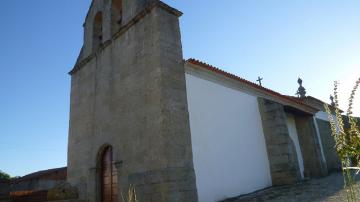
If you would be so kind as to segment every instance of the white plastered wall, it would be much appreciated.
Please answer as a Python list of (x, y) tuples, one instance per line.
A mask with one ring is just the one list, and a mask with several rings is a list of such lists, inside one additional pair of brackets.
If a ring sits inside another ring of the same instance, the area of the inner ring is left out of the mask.
[(194, 166), (196, 175), (196, 181), (198, 194), (200, 202), (212, 202), (235, 196), (252, 192), (272, 185), (268, 158), (260, 114), (256, 97), (231, 89), (219, 84), (205, 80), (187, 73), (186, 78), (188, 105), (190, 120)]
[[(317, 121), (317, 119), (325, 121), (330, 122), (328, 113), (323, 111), (320, 111), (316, 113), (314, 117), (314, 121), (317, 133), (317, 135), (320, 145), (322, 157), (323, 161), (326, 162), (326, 160), (325, 156), (322, 142), (319, 128)], [(333, 115), (333, 120), (337, 121), (336, 120), (336, 116), (334, 115)]]
[(327, 113), (328, 112), (320, 111), (316, 113), (315, 116), (316, 118), (324, 121), (329, 121), (329, 117)]

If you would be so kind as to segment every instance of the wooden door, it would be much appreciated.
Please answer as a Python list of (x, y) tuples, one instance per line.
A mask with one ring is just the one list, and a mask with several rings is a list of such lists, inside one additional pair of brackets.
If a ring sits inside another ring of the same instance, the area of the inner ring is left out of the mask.
[(116, 168), (113, 161), (112, 149), (113, 148), (109, 147), (104, 151), (102, 158), (101, 167), (101, 198), (102, 202), (117, 202), (117, 190), (118, 185), (117, 178), (117, 173)]

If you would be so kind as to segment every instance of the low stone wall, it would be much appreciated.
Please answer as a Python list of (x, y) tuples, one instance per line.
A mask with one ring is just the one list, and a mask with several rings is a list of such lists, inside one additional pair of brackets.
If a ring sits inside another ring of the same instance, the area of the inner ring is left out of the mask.
[(0, 202), (10, 202), (9, 193), (10, 195), (10, 181), (6, 180), (0, 180)]
[[(6, 183), (2, 183), (0, 180), (0, 202), (8, 201), (15, 202), (43, 202), (48, 201), (48, 190), (51, 190), (61, 184), (65, 183), (66, 179), (67, 172), (67, 168), (65, 167), (63, 168), (59, 168), (40, 171), (9, 181)], [(3, 201), (2, 198), (6, 198)], [(1, 196), (4, 195), (4, 197)]]
[(25, 191), (10, 192), (10, 194), (11, 202), (87, 202), (85, 201), (78, 200), (78, 192), (76, 188), (71, 186), (70, 184), (64, 182), (58, 185), (54, 188), (47, 190)]
[(66, 181), (67, 172), (67, 168), (65, 167), (63, 168), (59, 168), (40, 171), (33, 173), (30, 174), (17, 179), (12, 180), (11, 185), (11, 192), (32, 191), (49, 190)]
[(31, 179), (33, 180), (28, 180), (17, 182), (12, 183), (11, 186), (11, 191), (13, 192), (22, 191), (41, 190), (48, 190), (53, 188), (59, 184), (63, 183), (66, 181), (64, 180), (49, 180), (35, 179)]

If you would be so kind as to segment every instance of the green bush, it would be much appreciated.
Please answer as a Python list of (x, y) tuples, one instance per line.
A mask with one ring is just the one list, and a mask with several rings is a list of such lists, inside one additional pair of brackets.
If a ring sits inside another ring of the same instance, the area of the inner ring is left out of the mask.
[(10, 180), (11, 178), (12, 177), (8, 174), (0, 170), (0, 180)]

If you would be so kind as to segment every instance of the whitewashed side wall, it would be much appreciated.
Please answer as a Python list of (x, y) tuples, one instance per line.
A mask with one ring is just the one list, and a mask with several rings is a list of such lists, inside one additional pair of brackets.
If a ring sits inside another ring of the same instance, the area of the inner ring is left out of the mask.
[[(330, 146), (328, 145), (326, 145), (326, 143), (329, 137), (331, 138), (331, 134), (327, 134), (328, 136), (323, 137), (325, 140), (325, 146), (323, 143), (321, 137), (321, 132), (318, 125), (317, 119), (325, 121), (330, 122), (329, 118), (328, 113), (323, 111), (320, 111), (316, 113), (314, 117), (314, 121), (317, 132), (317, 136), (319, 140), (320, 143), (321, 153), (324, 161), (326, 162), (325, 151), (324, 152), (324, 147), (327, 148)], [(334, 115), (332, 115), (333, 120), (336, 121), (336, 116)], [(333, 158), (328, 156), (328, 158), (330, 159), (330, 163), (333, 159)], [(338, 124), (336, 124), (338, 130), (339, 132), (339, 129)], [(330, 152), (327, 150), (328, 153), (332, 153)], [(333, 145), (332, 146), (333, 148)]]
[(301, 177), (304, 178), (304, 167), (303, 158), (300, 145), (299, 142), (295, 119), (293, 115), (288, 113), (286, 114), (287, 120), (287, 124), (289, 132), (290, 137), (292, 140), (295, 146), (299, 167), (301, 173)]
[(327, 112), (320, 111), (316, 113), (315, 116), (316, 118), (321, 120), (328, 121), (329, 121), (328, 115)]
[(197, 189), (200, 202), (212, 202), (235, 196), (252, 192), (266, 187), (271, 186), (271, 177), (265, 142), (260, 114), (256, 97), (223, 86), (194, 76), (186, 73), (186, 78), (188, 105), (192, 140), (193, 158), (196, 177)]

